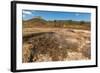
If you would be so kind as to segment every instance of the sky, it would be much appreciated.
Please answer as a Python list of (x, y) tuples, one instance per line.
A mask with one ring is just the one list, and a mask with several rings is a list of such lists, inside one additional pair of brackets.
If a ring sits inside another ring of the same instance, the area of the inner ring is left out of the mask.
[(22, 12), (23, 20), (28, 20), (39, 16), (46, 20), (67, 20), (80, 21), (90, 21), (91, 19), (91, 13), (84, 13), (80, 12), (82, 13), (78, 12), (65, 12), (51, 11), (45, 11), (31, 10), (23, 10)]

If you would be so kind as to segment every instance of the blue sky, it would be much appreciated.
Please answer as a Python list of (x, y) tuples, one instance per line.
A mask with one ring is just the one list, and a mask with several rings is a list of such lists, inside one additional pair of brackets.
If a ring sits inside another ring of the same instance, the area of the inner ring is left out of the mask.
[(45, 11), (31, 10), (23, 10), (22, 15), (23, 16), (23, 20), (28, 20), (38, 16), (41, 16), (43, 19), (48, 20), (67, 20), (80, 21), (90, 21), (91, 19), (91, 14), (90, 13), (86, 13), (74, 12), (60, 12), (56, 11), (58, 12), (52, 11)]

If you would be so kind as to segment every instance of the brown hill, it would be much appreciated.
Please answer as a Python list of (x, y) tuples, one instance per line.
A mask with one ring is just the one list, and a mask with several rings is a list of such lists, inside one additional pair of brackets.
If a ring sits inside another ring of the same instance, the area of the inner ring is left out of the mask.
[(32, 19), (25, 21), (23, 21), (23, 27), (26, 27), (24, 28), (29, 27), (45, 27), (46, 25), (46, 21), (41, 18), (32, 18)]

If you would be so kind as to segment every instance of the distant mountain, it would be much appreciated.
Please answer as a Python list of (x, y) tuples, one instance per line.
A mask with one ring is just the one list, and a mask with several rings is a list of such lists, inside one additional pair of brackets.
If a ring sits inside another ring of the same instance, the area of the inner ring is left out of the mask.
[(45, 26), (46, 22), (46, 20), (45, 20), (40, 17), (37, 17), (33, 18), (29, 20), (23, 21), (23, 26), (26, 27), (40, 27)]
[(90, 29), (91, 24), (90, 26), (90, 24), (92, 23), (84, 21), (80, 21), (66, 20), (48, 20), (48, 21), (43, 19), (42, 17), (38, 16), (39, 17), (35, 17), (31, 19), (25, 21), (24, 19), (23, 22), (23, 28), (28, 28), (37, 27), (41, 27), (39, 28), (44, 27), (51, 27), (64, 28), (71, 28), (84, 29)]

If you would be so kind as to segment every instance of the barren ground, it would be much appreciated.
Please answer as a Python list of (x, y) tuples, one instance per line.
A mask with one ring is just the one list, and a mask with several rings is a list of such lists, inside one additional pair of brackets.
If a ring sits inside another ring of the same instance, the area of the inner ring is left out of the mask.
[(23, 31), (23, 54), (22, 52), (23, 58), (22, 60), (24, 63), (29, 62), (39, 62), (56, 61), (62, 61), (79, 60), (87, 60), (91, 59), (91, 51), (90, 34), (91, 36), (90, 30), (83, 30), (75, 29), (59, 28), (24, 28)]

